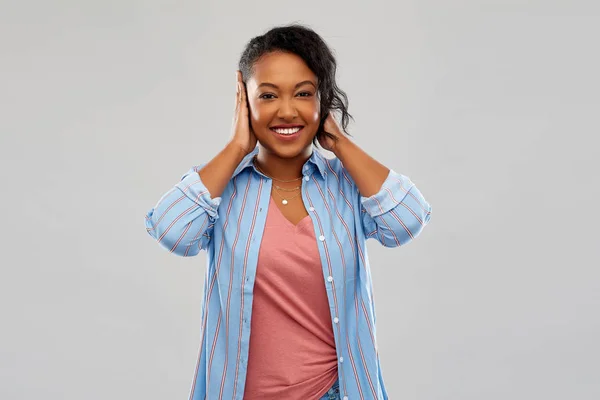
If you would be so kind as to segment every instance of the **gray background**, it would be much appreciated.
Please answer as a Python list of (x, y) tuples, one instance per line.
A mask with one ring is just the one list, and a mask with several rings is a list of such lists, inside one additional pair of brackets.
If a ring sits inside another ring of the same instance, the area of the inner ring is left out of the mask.
[(312, 25), (336, 51), (340, 65), (339, 83), (348, 93), (356, 123), (350, 127), (357, 143), (386, 165), (412, 178), (433, 206), (432, 222), (415, 242), (401, 249), (387, 249), (369, 241), (377, 309), (378, 336), (383, 374), (391, 399), (445, 400), (518, 399), (600, 399), (600, 284), (598, 238), (598, 93), (600, 5), (568, 1), (398, 1), (394, 2), (282, 1), (20, 1), (2, 5), (0, 34), (1, 178), (0, 399), (187, 399), (197, 357), (205, 254), (188, 259), (171, 256), (144, 232), (144, 215), (190, 166), (211, 159), (229, 138), (235, 93), (235, 73), (238, 57), (246, 41), (272, 26), (296, 21)]

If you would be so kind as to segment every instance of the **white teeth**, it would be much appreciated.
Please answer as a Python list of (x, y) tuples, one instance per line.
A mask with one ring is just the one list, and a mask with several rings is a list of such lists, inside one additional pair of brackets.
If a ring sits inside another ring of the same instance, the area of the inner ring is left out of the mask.
[(289, 135), (293, 134), (297, 132), (301, 129), (300, 127), (297, 127), (293, 128), (288, 128), (290, 129), (284, 128), (285, 129), (277, 128), (273, 129), (276, 133), (284, 135)]

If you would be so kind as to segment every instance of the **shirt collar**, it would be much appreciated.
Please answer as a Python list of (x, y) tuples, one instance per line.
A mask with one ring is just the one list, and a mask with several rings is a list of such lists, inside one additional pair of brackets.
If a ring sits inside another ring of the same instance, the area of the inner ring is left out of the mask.
[[(321, 154), (319, 150), (314, 147), (311, 155), (305, 164), (304, 164), (302, 172), (304, 176), (310, 176), (310, 175), (316, 167), (318, 172), (324, 180), (326, 173), (326, 162), (325, 157)], [(245, 169), (250, 167), (254, 168), (253, 159), (258, 153), (259, 149), (257, 146), (252, 152), (245, 156), (234, 172), (233, 177), (237, 176), (240, 173)], [(256, 173), (258, 171), (255, 169)]]

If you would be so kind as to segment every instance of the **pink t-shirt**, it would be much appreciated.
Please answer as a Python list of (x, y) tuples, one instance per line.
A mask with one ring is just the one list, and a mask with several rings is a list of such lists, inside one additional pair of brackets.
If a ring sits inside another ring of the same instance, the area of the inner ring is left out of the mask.
[(326, 393), (338, 377), (336, 348), (329, 307), (319, 253), (311, 219), (308, 215), (295, 226), (286, 219), (271, 197), (264, 234), (259, 252), (257, 272), (254, 286), (247, 371), (244, 400), (305, 400), (318, 399)]

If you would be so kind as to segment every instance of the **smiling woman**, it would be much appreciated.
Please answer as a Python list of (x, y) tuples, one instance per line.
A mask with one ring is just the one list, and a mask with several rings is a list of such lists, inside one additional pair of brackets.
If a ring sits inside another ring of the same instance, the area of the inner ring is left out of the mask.
[[(320, 102), (317, 89), (318, 78), (300, 57), (292, 53), (278, 51), (265, 54), (254, 63), (253, 71), (246, 84), (251, 112), (251, 123), (252, 129), (260, 144), (266, 149), (265, 156), (273, 158), (271, 162), (262, 159), (264, 165), (270, 165), (275, 161), (284, 159), (287, 166), (291, 158), (303, 163), (310, 154), (312, 141), (314, 140), (320, 125)], [(297, 177), (297, 172), (290, 169), (289, 172)]]
[[(239, 64), (233, 133), (224, 149), (208, 162), (192, 167), (146, 215), (146, 231), (171, 253), (191, 257), (206, 249), (208, 261), (202, 308), (200, 352), (190, 398), (194, 400), (216, 399), (261, 400), (388, 399), (380, 366), (375, 330), (375, 315), (366, 240), (371, 237), (387, 247), (397, 247), (412, 241), (429, 222), (432, 208), (410, 179), (382, 165), (351, 141), (346, 130), (350, 117), (347, 98), (335, 82), (336, 60), (321, 37), (308, 27), (296, 25), (275, 28), (251, 40), (243, 51)], [(316, 147), (317, 143), (334, 154), (334, 158), (325, 158)], [(340, 113), (341, 127), (334, 118), (333, 111)]]

